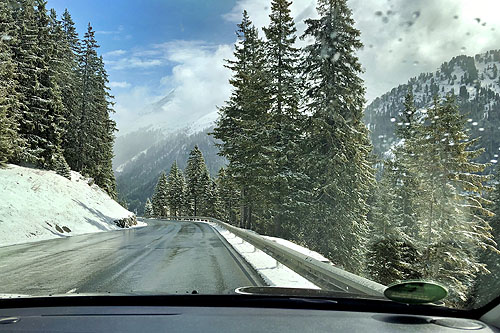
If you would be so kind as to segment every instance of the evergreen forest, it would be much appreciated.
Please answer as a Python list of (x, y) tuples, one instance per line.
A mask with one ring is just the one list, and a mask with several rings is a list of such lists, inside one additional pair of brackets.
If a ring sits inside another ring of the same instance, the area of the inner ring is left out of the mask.
[(89, 177), (112, 197), (116, 197), (116, 185), (112, 167), (113, 147), (116, 125), (109, 115), (113, 112), (112, 97), (109, 92), (107, 75), (102, 57), (98, 53), (99, 46), (95, 38), (95, 33), (90, 23), (84, 36), (80, 40), (70, 14), (66, 9), (60, 18), (53, 9), (47, 10), (45, 0), (6, 0), (0, 2), (0, 164), (10, 163), (56, 171), (60, 175), (70, 178), (70, 170), (77, 171)]

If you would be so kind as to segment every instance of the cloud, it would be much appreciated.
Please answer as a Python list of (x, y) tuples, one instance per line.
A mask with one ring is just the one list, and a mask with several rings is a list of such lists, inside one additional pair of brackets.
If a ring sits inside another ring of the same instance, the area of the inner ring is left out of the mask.
[(107, 60), (105, 64), (114, 70), (125, 70), (138, 68), (140, 69), (144, 69), (161, 66), (163, 63), (161, 59), (146, 59), (138, 57), (133, 56), (129, 57), (122, 58), (115, 60)]
[(116, 57), (121, 56), (127, 53), (127, 51), (119, 49), (119, 50), (110, 51), (103, 54), (104, 57)]
[[(500, 9), (500, 3), (496, 0), (479, 0), (472, 2), (465, 0), (443, 0), (439, 1), (429, 0), (412, 1), (396, 0), (386, 3), (376, 0), (353, 0), (349, 2), (353, 9), (353, 14), (357, 27), (362, 33), (361, 38), (365, 47), (359, 54), (360, 60), (366, 71), (363, 76), (367, 86), (367, 99), (371, 100), (394, 87), (423, 72), (433, 72), (444, 62), (460, 54), (473, 55), (500, 47), (500, 26), (495, 16)], [(481, 18), (481, 25), (474, 19)]]
[[(224, 67), (224, 59), (232, 58), (232, 45), (217, 45), (199, 41), (189, 41), (179, 40), (153, 45), (151, 49), (160, 52), (157, 59), (163, 63), (169, 63), (171, 67), (171, 73), (162, 77), (159, 83), (161, 94), (154, 93), (157, 89), (146, 87), (135, 87), (126, 93), (115, 93), (116, 109), (115, 117), (122, 134), (149, 125), (171, 129), (184, 127), (209, 113), (216, 111), (218, 106), (222, 106), (231, 94), (231, 86), (227, 83), (231, 75), (231, 71)], [(171, 98), (161, 109), (154, 112), (144, 112), (150, 104), (159, 100), (173, 90)]]
[[(462, 53), (472, 55), (500, 47), (500, 22), (496, 17), (500, 9), (500, 2), (496, 0), (443, 0), (439, 1), (431, 0), (408, 1), (404, 0), (350, 0), (347, 5), (352, 9), (357, 28), (361, 31), (361, 39), (366, 47), (358, 53), (361, 63), (366, 70), (363, 75), (367, 88), (367, 99), (371, 100), (394, 87), (423, 72), (435, 71), (440, 64)], [(247, 10), (252, 21), (259, 28), (268, 25), (270, 9), (269, 0), (239, 0), (229, 13), (223, 15), (223, 19), (233, 23), (240, 23), (243, 9)], [(301, 35), (305, 28), (304, 19), (317, 17), (315, 0), (295, 0), (291, 7), (291, 12), (297, 27), (297, 36)], [(298, 46), (303, 46), (306, 42), (297, 39)], [(475, 19), (480, 18), (479, 24)]]
[(112, 88), (128, 88), (132, 85), (131, 84), (125, 81), (118, 82), (114, 81), (110, 81), (112, 82), (109, 82), (109, 87)]
[(117, 29), (115, 30), (97, 30), (95, 33), (99, 35), (117, 35), (122, 33), (125, 29), (123, 25), (119, 25)]

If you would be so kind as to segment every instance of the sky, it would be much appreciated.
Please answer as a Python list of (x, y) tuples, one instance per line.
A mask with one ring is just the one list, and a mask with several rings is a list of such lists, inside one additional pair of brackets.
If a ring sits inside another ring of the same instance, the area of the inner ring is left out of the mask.
[[(170, 128), (181, 127), (217, 110), (231, 94), (231, 87), (228, 82), (231, 72), (224, 67), (224, 60), (232, 57), (236, 26), (241, 20), (241, 12), (246, 8), (254, 25), (260, 28), (269, 24), (270, 0), (123, 0), (119, 1), (103, 0), (48, 0), (48, 8), (54, 8), (60, 14), (67, 8), (75, 21), (79, 34), (83, 36), (90, 22), (96, 34), (109, 76), (112, 93), (115, 97), (115, 118), (121, 135), (148, 125), (159, 125)], [(434, 71), (444, 62), (460, 54), (472, 55), (500, 47), (500, 20), (495, 17), (500, 10), (500, 0), (349, 0), (348, 3), (365, 47), (357, 53), (365, 71), (362, 75), (367, 88), (366, 97), (368, 102), (420, 73)], [(295, 0), (291, 8), (299, 36), (305, 30), (304, 18), (316, 18), (316, 0)], [(171, 98), (162, 111), (148, 117), (144, 116), (148, 105), (170, 94)], [(299, 46), (308, 42), (298, 40)]]

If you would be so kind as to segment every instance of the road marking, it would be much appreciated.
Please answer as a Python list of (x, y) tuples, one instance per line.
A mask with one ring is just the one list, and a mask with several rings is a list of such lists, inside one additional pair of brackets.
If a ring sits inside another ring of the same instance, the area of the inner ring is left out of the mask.
[(66, 294), (70, 294), (75, 292), (76, 290), (76, 288), (74, 288), (66, 292)]

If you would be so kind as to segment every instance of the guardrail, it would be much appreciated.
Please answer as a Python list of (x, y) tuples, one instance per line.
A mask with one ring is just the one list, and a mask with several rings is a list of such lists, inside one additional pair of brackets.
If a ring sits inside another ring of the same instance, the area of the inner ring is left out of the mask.
[(178, 216), (169, 216), (159, 220), (195, 221), (214, 222), (256, 247), (318, 286), (323, 289), (332, 290), (340, 290), (353, 293), (364, 294), (376, 296), (382, 296), (386, 286), (338, 268), (329, 263), (325, 263), (315, 259), (267, 239), (256, 233), (248, 230), (239, 228), (214, 218), (208, 217)]

